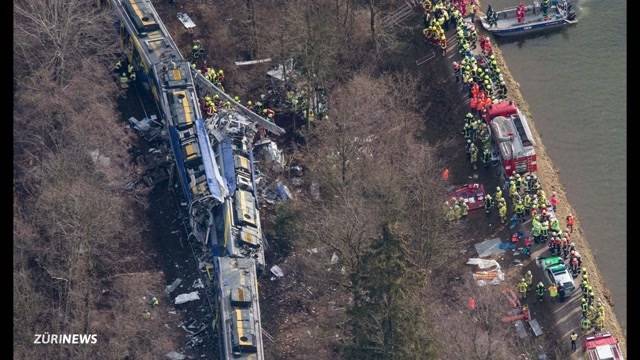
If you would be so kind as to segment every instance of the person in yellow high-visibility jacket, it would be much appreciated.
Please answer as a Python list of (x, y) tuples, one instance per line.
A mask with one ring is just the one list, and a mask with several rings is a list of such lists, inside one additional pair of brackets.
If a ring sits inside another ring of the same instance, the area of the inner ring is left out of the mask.
[(517, 289), (520, 294), (522, 299), (526, 299), (528, 287), (528, 285), (525, 279), (524, 278), (516, 285)]
[(506, 204), (502, 203), (501, 203), (498, 209), (499, 214), (501, 222), (502, 224), (506, 223), (507, 217), (507, 208)]

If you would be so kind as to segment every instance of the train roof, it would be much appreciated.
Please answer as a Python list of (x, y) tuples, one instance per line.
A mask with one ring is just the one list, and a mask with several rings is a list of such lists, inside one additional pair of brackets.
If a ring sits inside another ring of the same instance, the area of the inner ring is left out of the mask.
[(221, 309), (221, 323), (224, 328), (222, 340), (226, 358), (254, 360), (260, 360), (264, 359), (262, 344), (262, 337), (256, 268), (254, 260), (243, 258), (236, 258), (216, 257), (217, 269), (216, 273), (220, 291), (219, 298)]

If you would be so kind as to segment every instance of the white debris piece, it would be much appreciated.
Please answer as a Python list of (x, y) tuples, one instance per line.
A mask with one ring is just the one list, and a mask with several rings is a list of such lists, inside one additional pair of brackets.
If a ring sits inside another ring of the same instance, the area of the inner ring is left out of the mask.
[(171, 351), (165, 355), (168, 359), (173, 360), (182, 360), (186, 359), (186, 356), (180, 353), (173, 351)]
[(284, 275), (284, 273), (280, 267), (276, 265), (274, 265), (270, 270), (272, 274), (279, 278), (283, 277)]
[(177, 305), (192, 301), (198, 300), (200, 299), (198, 291), (194, 291), (194, 292), (182, 294), (178, 295), (175, 299), (175, 305)]
[(110, 158), (105, 156), (101, 155), (99, 150), (97, 148), (96, 150), (90, 151), (89, 154), (94, 163), (94, 164), (99, 165), (104, 167), (108, 167), (110, 164)]
[(171, 285), (166, 286), (165, 293), (168, 295), (172, 292), (181, 284), (182, 280), (181, 278), (177, 278)]
[(183, 24), (185, 28), (190, 29), (196, 27), (196, 25), (192, 20), (186, 13), (178, 12), (177, 15), (177, 17), (182, 24)]
[(267, 72), (267, 75), (275, 78), (281, 81), (284, 81), (284, 72), (285, 70), (288, 74), (289, 73), (293, 71), (294, 64), (293, 59), (289, 59), (286, 63), (286, 70), (281, 63), (278, 67)]
[(240, 66), (257, 64), (262, 63), (270, 62), (273, 60), (270, 58), (267, 58), (263, 59), (247, 61), (237, 61), (236, 60), (235, 65)]
[(204, 284), (202, 282), (200, 278), (199, 278), (195, 280), (192, 285), (192, 288), (204, 288)]
[(339, 259), (338, 255), (334, 252), (332, 255), (331, 260), (330, 258), (330, 263), (333, 265), (337, 263)]

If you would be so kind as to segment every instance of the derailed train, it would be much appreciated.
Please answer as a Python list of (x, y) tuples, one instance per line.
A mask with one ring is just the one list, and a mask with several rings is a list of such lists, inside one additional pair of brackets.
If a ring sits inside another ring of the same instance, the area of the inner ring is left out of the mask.
[[(257, 275), (265, 268), (263, 239), (257, 202), (252, 149), (252, 140), (258, 126), (279, 134), (285, 131), (239, 104), (192, 69), (181, 53), (149, 0), (111, 0), (119, 18), (122, 44), (129, 61), (135, 69), (137, 78), (152, 94), (163, 119), (173, 153), (183, 194), (187, 201), (191, 232), (198, 240), (207, 245), (212, 253), (215, 273), (213, 284), (217, 294), (218, 321), (214, 321), (213, 327), (219, 326), (222, 359), (264, 359), (258, 295)], [(198, 92), (202, 95), (215, 93), (234, 104), (231, 108), (221, 110), (212, 117), (204, 118), (199, 105)]]

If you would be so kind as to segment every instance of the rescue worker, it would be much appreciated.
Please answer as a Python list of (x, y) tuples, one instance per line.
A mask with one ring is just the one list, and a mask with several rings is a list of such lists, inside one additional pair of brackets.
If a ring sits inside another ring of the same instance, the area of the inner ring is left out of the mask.
[(532, 217), (532, 237), (533, 235), (535, 243), (540, 243), (541, 241), (541, 232), (542, 226), (540, 222), (538, 221), (536, 217)]
[(493, 206), (493, 200), (490, 194), (486, 194), (485, 197), (484, 202), (485, 200), (484, 206), (486, 214), (489, 215)]
[(588, 308), (587, 314), (589, 319), (593, 322), (594, 322), (598, 314), (595, 307), (592, 305), (591, 304)]
[(455, 211), (453, 206), (451, 206), (447, 201), (446, 203), (447, 209), (446, 216), (447, 220), (451, 222), (455, 221), (456, 220), (456, 216)]
[(489, 166), (491, 159), (491, 153), (489, 149), (485, 147), (484, 148), (482, 155), (482, 161), (485, 168), (486, 168)]
[(462, 217), (462, 209), (458, 203), (457, 201), (456, 201), (453, 206), (454, 210), (455, 218), (455, 220), (460, 220)]
[(528, 286), (526, 280), (523, 278), (517, 285), (517, 289), (520, 294), (520, 295), (523, 300), (526, 299), (527, 294), (527, 290)]
[(525, 213), (525, 214), (529, 215), (531, 210), (532, 202), (531, 198), (529, 194), (525, 192), (525, 196), (524, 197), (523, 202)]
[(555, 284), (550, 284), (548, 288), (549, 295), (552, 301), (554, 301), (556, 298), (558, 294), (558, 292), (557, 288)]
[(470, 147), (470, 161), (472, 165), (474, 170), (477, 170), (478, 150), (476, 146), (472, 143)]
[(542, 10), (543, 15), (545, 19), (548, 17), (549, 4), (549, 0), (542, 0), (541, 8)]
[(158, 300), (155, 296), (151, 298), (150, 303), (151, 306), (154, 307), (158, 305), (159, 305), (159, 301)]
[(129, 77), (128, 77), (126, 73), (123, 72), (120, 77), (119, 79), (120, 81), (120, 87), (124, 89), (128, 88)]
[(550, 228), (551, 230), (557, 233), (560, 233), (561, 231), (559, 220), (556, 218), (555, 218), (551, 221)]
[(518, 200), (514, 208), (515, 213), (520, 221), (521, 220), (524, 218), (524, 212), (525, 208), (522, 201), (520, 200)]
[(496, 189), (495, 197), (498, 202), (501, 199), (503, 199), (503, 196), (501, 188), (498, 186)]
[(603, 330), (604, 326), (604, 317), (602, 316), (596, 316), (594, 321), (596, 330), (600, 331)]
[(456, 83), (460, 82), (461, 78), (461, 69), (460, 65), (456, 62), (454, 60), (453, 65), (453, 69), (456, 81)]
[(548, 240), (548, 236), (549, 224), (547, 220), (542, 221), (541, 234), (542, 241), (546, 242)]
[(464, 200), (463, 198), (459, 198), (459, 202), (461, 209), (463, 218), (464, 217), (468, 215), (469, 206), (468, 208), (468, 206)]
[(568, 228), (570, 233), (574, 232), (573, 231), (574, 223), (574, 219), (572, 215), (573, 214), (569, 214), (568, 216), (567, 214), (566, 220), (567, 224), (567, 228)]
[(529, 270), (525, 273), (524, 278), (528, 286), (531, 286), (532, 284), (533, 278), (533, 274), (532, 276), (531, 270)]
[(509, 185), (509, 195), (513, 200), (513, 198), (517, 192), (516, 185), (514, 180), (510, 180)]
[(466, 141), (470, 141), (471, 139), (471, 137), (472, 127), (470, 123), (465, 123), (463, 130), (464, 137)]
[(585, 298), (581, 298), (581, 305), (582, 317), (587, 317), (589, 307), (588, 306), (587, 300)]
[(194, 59), (198, 59), (202, 54), (202, 50), (203, 52), (202, 46), (200, 40), (194, 40), (192, 44), (192, 58)]
[[(507, 219), (507, 208), (505, 203), (501, 203), (498, 209), (499, 214), (500, 218), (502, 224), (505, 224)], [(504, 202), (504, 199), (503, 200)]]
[(581, 321), (581, 327), (582, 331), (586, 333), (587, 332), (591, 330), (591, 322), (588, 318), (584, 317), (583, 317)]
[(536, 294), (539, 302), (544, 300), (545, 287), (541, 280), (537, 285), (536, 288)]
[(598, 300), (596, 308), (599, 316), (604, 318), (605, 314), (605, 308), (603, 304), (599, 301)]
[(550, 199), (550, 203), (555, 213), (557, 210), (557, 206), (559, 201), (558, 201), (556, 192), (553, 192), (551, 197)]
[(571, 346), (572, 353), (576, 351), (576, 342), (578, 338), (578, 336), (575, 331), (571, 331), (573, 332), (570, 334)]
[(119, 73), (121, 68), (122, 68), (122, 62), (120, 59), (115, 65), (114, 67), (114, 71)]

